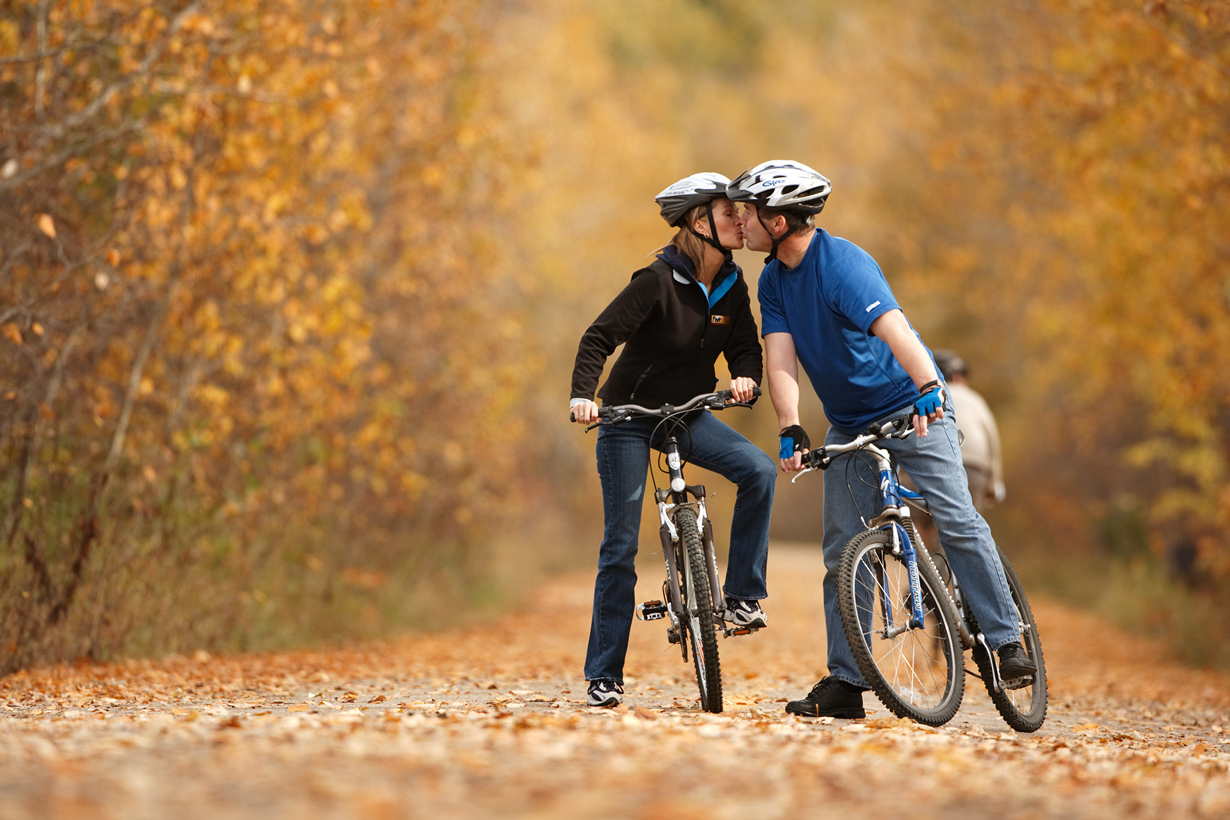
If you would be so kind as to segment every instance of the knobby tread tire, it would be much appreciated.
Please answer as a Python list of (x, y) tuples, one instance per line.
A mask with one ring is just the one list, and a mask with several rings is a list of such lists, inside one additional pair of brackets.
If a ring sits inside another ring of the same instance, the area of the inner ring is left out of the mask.
[(706, 712), (719, 713), (723, 710), (721, 674), (716, 631), (717, 625), (709, 582), (708, 562), (699, 530), (695, 511), (687, 507), (679, 507), (675, 519), (687, 565), (681, 568), (681, 590), (689, 617), (683, 623), (690, 640), (702, 707)]
[[(890, 578), (886, 599), (898, 609), (908, 601), (908, 573), (903, 558), (893, 555), (891, 529), (866, 530), (849, 541), (843, 552), (838, 573), (838, 601), (843, 630), (859, 669), (878, 698), (893, 714), (936, 727), (949, 721), (958, 712), (964, 693), (964, 665), (956, 608), (924, 547), (917, 541), (913, 542), (918, 555), (919, 580), (924, 600), (925, 630), (907, 630), (890, 639), (873, 630), (870, 646), (864, 628), (872, 630), (883, 592), (884, 577)], [(884, 573), (877, 576), (869, 567), (860, 582), (858, 568), (871, 558), (883, 561)], [(859, 609), (859, 586), (874, 580), (870, 596), (863, 595), (864, 607)], [(899, 626), (905, 613), (896, 612), (893, 623)]]
[(1000, 715), (1010, 727), (1020, 732), (1027, 733), (1038, 731), (1044, 723), (1048, 706), (1047, 681), (1043, 653), (1036, 623), (1020, 580), (1003, 550), (997, 546), (1012, 597), (1025, 627), (1021, 639), (1028, 655), (1039, 668), (1033, 684), (1029, 686), (1013, 690), (993, 691), (991, 661), (986, 652), (980, 645), (975, 647), (973, 655), (990, 697)]

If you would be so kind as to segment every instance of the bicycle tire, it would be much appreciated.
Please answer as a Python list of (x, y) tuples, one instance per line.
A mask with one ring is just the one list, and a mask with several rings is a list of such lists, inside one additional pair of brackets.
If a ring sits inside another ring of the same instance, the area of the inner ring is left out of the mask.
[(686, 618), (682, 622), (691, 645), (693, 662), (696, 673), (702, 710), (719, 714), (723, 709), (721, 674), (716, 631), (716, 619), (709, 582), (708, 564), (694, 509), (687, 507), (678, 507), (675, 514), (675, 522), (680, 538), (681, 589)]
[[(915, 539), (920, 585), (923, 597), (924, 623), (921, 628), (901, 628), (911, 620), (909, 574), (903, 556), (894, 555), (890, 528), (865, 531), (852, 539), (844, 549), (839, 567), (838, 600), (843, 629), (857, 664), (877, 697), (894, 714), (932, 727), (944, 724), (956, 714), (963, 698), (965, 670), (956, 609), (926, 550)], [(885, 619), (885, 603), (890, 611)], [(887, 635), (891, 627), (897, 634)]]
[(1021, 619), (1021, 641), (1027, 654), (1037, 666), (1038, 671), (1031, 684), (1019, 688), (994, 691), (991, 660), (982, 644), (976, 644), (973, 655), (990, 697), (1000, 715), (1010, 727), (1020, 732), (1029, 733), (1037, 731), (1044, 723), (1048, 706), (1047, 682), (1043, 653), (1036, 623), (1022, 585), (1014, 569), (1002, 549), (997, 547), (1013, 600)]

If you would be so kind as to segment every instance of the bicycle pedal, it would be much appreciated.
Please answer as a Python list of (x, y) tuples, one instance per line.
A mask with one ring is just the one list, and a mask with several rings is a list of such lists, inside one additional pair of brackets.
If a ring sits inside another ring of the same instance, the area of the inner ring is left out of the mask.
[(652, 600), (639, 604), (636, 608), (636, 615), (638, 619), (645, 621), (659, 620), (666, 617), (667, 609), (666, 605), (660, 600)]
[(1024, 688), (1034, 683), (1034, 675), (1026, 675), (1022, 677), (1001, 681), (1001, 686), (1003, 690), (1014, 690)]

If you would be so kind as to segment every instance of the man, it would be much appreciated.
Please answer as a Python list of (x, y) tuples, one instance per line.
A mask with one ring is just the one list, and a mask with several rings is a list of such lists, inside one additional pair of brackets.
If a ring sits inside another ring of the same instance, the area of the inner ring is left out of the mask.
[[(989, 527), (972, 504), (960, 458), (957, 431), (950, 417), (951, 406), (931, 355), (897, 303), (880, 268), (864, 250), (813, 226), (832, 188), (827, 178), (798, 162), (774, 160), (747, 170), (728, 187), (728, 197), (744, 206), (741, 218), (748, 249), (770, 251), (758, 284), (769, 391), (781, 428), (780, 466), (787, 472), (802, 470), (802, 456), (811, 446), (798, 414), (800, 362), (822, 402), (830, 423), (825, 444), (846, 443), (875, 423), (914, 414), (915, 436), (879, 443), (894, 453), (928, 501), (951, 565), (992, 649), (996, 650), (1004, 679), (1034, 674), (1036, 668), (1019, 643), (1018, 619)], [(868, 688), (845, 639), (839, 615), (836, 588), (837, 565), (846, 542), (865, 528), (864, 517), (879, 507), (877, 482), (847, 481), (844, 468), (825, 472), (823, 550), (827, 572), (823, 584), (829, 672), (803, 699), (788, 703), (786, 711), (797, 715), (865, 718), (861, 694)]]
[(968, 384), (968, 367), (960, 356), (950, 350), (934, 350), (934, 358), (948, 389), (955, 416), (964, 435), (961, 450), (963, 463), (968, 479), (969, 490), (976, 508), (981, 511), (987, 506), (1002, 501), (1005, 496), (999, 431), (994, 416), (983, 397)]

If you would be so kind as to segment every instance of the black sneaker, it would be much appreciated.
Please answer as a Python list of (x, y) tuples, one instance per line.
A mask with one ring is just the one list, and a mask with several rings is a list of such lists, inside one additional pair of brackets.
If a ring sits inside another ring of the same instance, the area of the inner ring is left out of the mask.
[(614, 707), (623, 702), (623, 688), (621, 683), (608, 680), (597, 680), (589, 683), (587, 702), (590, 707)]
[(739, 600), (726, 598), (726, 620), (738, 628), (758, 629), (767, 627), (767, 617), (757, 601), (751, 600)]
[(862, 702), (862, 689), (858, 687), (827, 675), (816, 684), (804, 699), (789, 702), (785, 708), (786, 713), (812, 717), (831, 717), (847, 719), (857, 719), (866, 717)]
[(999, 664), (999, 672), (1002, 680), (1010, 680), (1037, 674), (1037, 666), (1025, 653), (1024, 649), (1020, 643), (1014, 642), (998, 648)]

